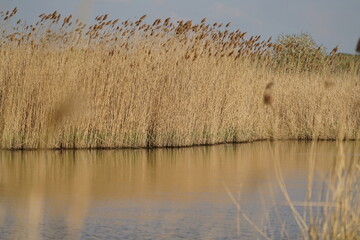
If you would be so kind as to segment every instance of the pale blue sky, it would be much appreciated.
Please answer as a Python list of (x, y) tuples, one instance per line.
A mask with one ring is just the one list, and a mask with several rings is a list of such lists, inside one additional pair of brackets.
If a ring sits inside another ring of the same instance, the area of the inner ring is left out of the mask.
[[(49, 13), (56, 10), (64, 14), (85, 14), (90, 11), (92, 17), (101, 14), (108, 13), (112, 19), (118, 18), (122, 20), (139, 18), (144, 14), (148, 15), (150, 19), (172, 17), (176, 20), (178, 19), (199, 21), (206, 16), (209, 22), (232, 22), (232, 28), (247, 32), (251, 34), (261, 35), (265, 38), (272, 36), (276, 38), (281, 33), (288, 34), (306, 32), (310, 33), (318, 44), (322, 44), (329, 50), (338, 45), (341, 52), (355, 53), (355, 46), (360, 35), (360, 0), (240, 0), (173, 0), (0, 0), (0, 9), (3, 10), (18, 6), (20, 16), (30, 21), (41, 13)], [(82, 5), (83, 11), (79, 10)]]

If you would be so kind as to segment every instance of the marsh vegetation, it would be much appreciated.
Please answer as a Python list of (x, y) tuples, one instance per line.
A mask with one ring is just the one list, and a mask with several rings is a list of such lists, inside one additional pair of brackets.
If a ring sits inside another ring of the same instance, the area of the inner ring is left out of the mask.
[[(92, 215), (111, 222), (117, 203), (126, 204), (128, 199), (145, 202), (152, 197), (161, 198), (160, 203), (175, 203), (182, 207), (184, 202), (199, 201), (197, 193), (210, 190), (214, 192), (201, 201), (200, 211), (214, 213), (189, 233), (184, 230), (188, 224), (174, 230), (172, 223), (179, 223), (189, 216), (194, 224), (199, 220), (191, 215), (171, 215), (165, 220), (148, 209), (154, 219), (141, 215), (135, 220), (147, 227), (155, 221), (160, 222), (164, 235), (157, 231), (153, 238), (165, 238), (177, 236), (200, 237), (210, 229), (216, 229), (204, 237), (213, 239), (226, 235), (235, 238), (242, 236), (282, 239), (358, 239), (360, 235), (359, 175), (360, 101), (360, 62), (358, 56), (348, 56), (338, 53), (335, 47), (329, 54), (306, 34), (281, 36), (275, 40), (251, 36), (239, 30), (230, 30), (230, 24), (183, 21), (174, 22), (170, 19), (157, 19), (150, 24), (144, 16), (135, 21), (109, 20), (108, 15), (98, 16), (94, 24), (89, 26), (70, 16), (63, 17), (57, 12), (39, 15), (39, 21), (31, 25), (17, 19), (15, 10), (1, 13), (0, 23), (0, 149), (65, 149), (177, 147), (223, 143), (252, 142), (258, 140), (315, 140), (310, 142), (267, 141), (250, 144), (180, 149), (147, 149), (108, 151), (42, 151), (24, 152), (0, 151), (0, 224), (0, 238), (54, 236), (57, 228), (66, 222), (68, 231), (60, 231), (62, 237), (75, 239), (89, 233), (85, 228), (92, 230), (92, 221), (87, 214), (93, 201), (109, 209), (110, 216)], [(273, 201), (267, 216), (252, 216), (243, 198), (258, 201), (258, 197), (252, 190), (267, 190), (262, 197)], [(107, 237), (109, 226), (118, 235), (133, 237), (127, 230), (132, 229), (125, 218), (123, 224), (107, 224), (103, 233)], [(67, 209), (67, 215), (49, 214), (45, 210), (53, 199), (61, 209)], [(297, 187), (290, 184), (294, 171), (287, 172), (289, 164), (294, 169), (302, 171)], [(222, 206), (224, 198), (213, 204), (219, 194), (228, 201), (217, 213), (205, 206)], [(43, 226), (44, 219), (51, 218), (55, 221), (54, 228)], [(224, 209), (232, 217), (218, 216)], [(165, 210), (156, 208), (158, 202), (150, 202), (151, 209)], [(15, 217), (6, 209), (20, 210)], [(229, 224), (224, 228), (212, 228), (224, 223)], [(137, 229), (138, 237), (148, 237)], [(145, 209), (141, 203), (134, 211)], [(287, 215), (283, 218), (278, 214), (284, 211)], [(333, 142), (322, 142), (317, 140), (337, 140)], [(159, 192), (169, 194), (165, 199)], [(12, 205), (13, 198), (20, 201)], [(107, 205), (111, 199), (115, 206)], [(185, 214), (186, 208), (179, 208)]]
[(149, 24), (144, 16), (136, 21), (109, 20), (107, 15), (98, 16), (93, 26), (88, 26), (71, 16), (63, 17), (57, 12), (39, 15), (39, 22), (30, 25), (16, 18), (16, 8), (14, 11), (2, 12), (1, 22), (0, 75), (0, 147), (8, 149), (156, 147), (168, 147), (275, 139), (335, 139), (341, 130), (345, 139), (356, 139), (360, 124), (359, 63), (354, 60), (343, 61), (345, 56), (336, 55), (336, 48), (329, 54), (325, 54), (322, 48), (300, 39), (310, 40), (302, 35), (273, 41), (256, 36), (249, 36), (239, 30), (229, 31), (229, 24), (207, 23), (205, 18), (198, 25), (188, 21), (173, 22), (169, 19), (158, 19)]

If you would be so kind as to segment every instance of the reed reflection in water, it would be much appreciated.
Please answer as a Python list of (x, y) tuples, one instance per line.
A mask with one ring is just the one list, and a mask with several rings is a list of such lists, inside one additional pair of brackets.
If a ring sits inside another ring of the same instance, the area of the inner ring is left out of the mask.
[[(303, 201), (306, 194), (307, 169), (310, 157), (310, 142), (285, 141), (283, 142), (259, 142), (247, 144), (173, 149), (140, 150), (64, 151), (34, 151), (16, 152), (0, 151), (0, 239), (7, 239), (126, 239), (174, 239), (178, 238), (197, 239), (239, 238), (250, 239), (254, 237), (253, 229), (241, 220), (225, 189), (224, 184), (241, 199), (243, 209), (259, 226), (271, 218), (271, 205), (281, 205), (284, 201), (278, 189), (274, 171), (274, 161), (271, 157), (270, 150), (276, 148), (284, 177), (291, 196), (294, 201)], [(316, 172), (320, 180), (330, 169), (336, 153), (335, 142), (319, 142), (316, 146)], [(292, 221), (290, 211), (285, 220)], [(345, 146), (351, 147), (351, 142)], [(281, 228), (274, 223), (275, 228)]]

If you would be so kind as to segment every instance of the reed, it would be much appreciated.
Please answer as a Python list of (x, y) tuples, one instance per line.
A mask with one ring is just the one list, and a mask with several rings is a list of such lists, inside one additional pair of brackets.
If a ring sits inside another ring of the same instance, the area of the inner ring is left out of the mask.
[[(343, 131), (345, 139), (356, 139), (360, 124), (359, 64), (353, 61), (350, 68), (339, 68), (337, 63), (341, 62), (336, 54), (326, 56), (320, 68), (290, 68), (285, 65), (280, 67), (274, 56), (283, 48), (270, 40), (262, 40), (260, 36), (248, 36), (239, 30), (229, 30), (229, 24), (208, 24), (205, 18), (199, 23), (158, 19), (149, 24), (145, 15), (135, 22), (130, 21), (110, 20), (108, 15), (97, 16), (95, 24), (88, 26), (71, 16), (62, 17), (59, 13), (41, 14), (38, 22), (30, 25), (16, 18), (16, 10), (1, 13), (0, 66), (0, 149), (74, 148), (169, 147), (251, 141), (266, 139), (335, 139), (339, 131)], [(269, 82), (275, 82), (274, 86), (267, 88)], [(311, 63), (311, 56), (307, 63)]]
[[(278, 212), (285, 211), (278, 205), (270, 206), (277, 214), (271, 219), (264, 217), (265, 221), (262, 225), (257, 224), (245, 213), (241, 207), (241, 200), (224, 185), (229, 197), (232, 201), (237, 209), (239, 218), (247, 222), (254, 232), (263, 239), (312, 239), (316, 240), (339, 239), (359, 239), (360, 214), (359, 197), (360, 190), (359, 161), (358, 155), (359, 143), (358, 141), (353, 144), (347, 144), (343, 141), (337, 141), (336, 156), (326, 160), (329, 171), (325, 171), (319, 170), (319, 163), (322, 153), (318, 151), (318, 142), (312, 140), (310, 154), (307, 165), (308, 182), (307, 191), (304, 197), (304, 201), (297, 202), (293, 200), (294, 195), (290, 196), (290, 189), (286, 185), (283, 173), (284, 163), (279, 162), (281, 149), (278, 144), (269, 144), (270, 156), (269, 162), (274, 163), (273, 167), (276, 174), (279, 189), (285, 200), (285, 204), (294, 217), (294, 222), (290, 227), (288, 222), (291, 218), (287, 215), (285, 221)], [(282, 226), (281, 229), (270, 229), (274, 222), (278, 223)], [(265, 197), (269, 198), (276, 196), (276, 191), (273, 192)], [(274, 236), (274, 230), (278, 231)], [(345, 151), (350, 153), (345, 155)], [(241, 237), (241, 231), (238, 236)]]

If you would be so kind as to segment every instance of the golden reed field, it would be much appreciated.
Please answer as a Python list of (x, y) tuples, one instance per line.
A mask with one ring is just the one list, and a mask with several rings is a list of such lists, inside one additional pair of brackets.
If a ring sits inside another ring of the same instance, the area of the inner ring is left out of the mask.
[(70, 16), (63, 17), (58, 12), (40, 15), (37, 23), (30, 25), (16, 18), (15, 10), (1, 13), (0, 82), (0, 149), (76, 148), (165, 147), (187, 146), (231, 142), (243, 142), (267, 139), (336, 139), (339, 134), (346, 139), (359, 139), (360, 117), (360, 83), (359, 64), (354, 61), (346, 62), (335, 50), (323, 56), (320, 48), (292, 57), (290, 49), (299, 49), (299, 45), (281, 45), (271, 39), (263, 39), (259, 36), (247, 36), (246, 32), (230, 30), (230, 24), (207, 23), (205, 18), (198, 25), (188, 21), (174, 22), (170, 19), (158, 19), (152, 23), (147, 23), (145, 15), (136, 21), (109, 20), (107, 15), (98, 16), (91, 27)]

